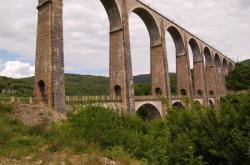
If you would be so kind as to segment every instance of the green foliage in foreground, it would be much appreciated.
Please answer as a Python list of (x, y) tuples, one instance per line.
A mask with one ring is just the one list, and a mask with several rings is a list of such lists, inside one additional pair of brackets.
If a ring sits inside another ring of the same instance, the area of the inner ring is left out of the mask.
[(77, 153), (84, 153), (92, 150), (100, 152), (113, 159), (122, 158), (127, 160), (136, 159), (141, 160), (147, 164), (200, 164), (204, 163), (211, 164), (234, 164), (232, 165), (248, 164), (250, 160), (250, 94), (225, 97), (222, 101), (221, 109), (218, 111), (203, 108), (199, 106), (192, 110), (170, 110), (169, 114), (164, 120), (158, 121), (145, 122), (136, 116), (129, 114), (122, 114), (117, 111), (100, 107), (90, 106), (80, 109), (78, 108), (68, 114), (68, 120), (53, 125), (47, 129), (40, 125), (32, 128), (24, 127), (21, 122), (10, 116), (11, 108), (1, 106), (0, 115), (0, 155), (22, 155), (31, 152), (39, 152), (37, 148), (44, 146), (48, 146), (48, 152), (71, 151)]

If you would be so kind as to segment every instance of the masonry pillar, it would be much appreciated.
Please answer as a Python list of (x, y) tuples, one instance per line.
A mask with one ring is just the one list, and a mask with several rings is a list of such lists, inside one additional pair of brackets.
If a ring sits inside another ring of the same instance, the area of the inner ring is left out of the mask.
[(176, 67), (177, 85), (177, 95), (180, 96), (186, 96), (192, 99), (193, 97), (192, 79), (190, 65), (189, 61), (188, 48), (188, 42), (185, 42), (184, 48), (183, 52), (177, 53), (176, 60)]
[(207, 106), (207, 95), (205, 83), (204, 62), (202, 59), (198, 59), (200, 60), (194, 61), (193, 68), (194, 80), (193, 78), (194, 82), (194, 97), (197, 98), (202, 98), (205, 106), (206, 104)]
[(131, 112), (135, 112), (134, 94), (132, 69), (131, 54), (130, 50), (129, 29), (128, 19), (127, 6), (127, 2), (126, 0), (122, 0), (121, 6), (122, 14), (121, 12), (122, 18), (122, 22), (120, 27), (116, 28), (111, 28), (110, 35), (110, 66), (109, 70), (110, 76), (110, 93), (111, 97), (121, 97), (123, 108)]
[(217, 77), (218, 81), (218, 88), (219, 96), (222, 97), (220, 96), (225, 96), (227, 92), (226, 85), (225, 76), (224, 69), (220, 67), (216, 68)]
[(163, 22), (161, 19), (161, 34), (160, 43), (156, 44), (155, 45), (151, 44), (151, 66), (152, 94), (154, 96), (161, 95), (167, 98), (170, 104), (171, 100), (170, 80), (169, 78), (168, 65), (166, 49), (165, 40), (165, 32), (163, 24)]
[(214, 98), (215, 100), (215, 105), (216, 103), (215, 107), (216, 106), (219, 104), (219, 99), (218, 101), (219, 96), (218, 85), (218, 80), (216, 74), (216, 66), (215, 68), (214, 64), (208, 64), (206, 67), (206, 83), (208, 99)]
[(35, 78), (35, 93), (38, 103), (46, 104), (50, 107), (59, 112), (65, 112), (65, 100), (64, 77), (64, 68), (63, 45), (63, 0), (39, 0), (37, 10), (38, 9), (37, 39), (36, 46), (36, 55)]

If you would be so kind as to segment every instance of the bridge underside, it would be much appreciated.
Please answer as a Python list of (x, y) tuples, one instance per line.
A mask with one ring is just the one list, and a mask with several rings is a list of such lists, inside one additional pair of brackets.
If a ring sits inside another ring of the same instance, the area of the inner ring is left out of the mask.
[[(134, 88), (131, 57), (129, 26), (129, 18), (131, 13), (135, 13), (141, 18), (148, 30), (150, 38), (150, 49), (152, 88), (152, 98), (158, 95), (162, 95), (167, 101), (169, 105), (176, 105), (178, 108), (182, 104), (187, 107), (191, 107), (191, 100), (179, 99), (183, 97), (192, 99), (203, 105), (217, 107), (219, 104), (219, 97), (227, 95), (225, 80), (225, 76), (234, 69), (235, 63), (230, 59), (217, 50), (158, 12), (145, 4), (138, 0), (101, 0), (100, 2), (106, 10), (110, 25), (109, 73), (110, 81), (110, 97), (120, 97), (120, 107), (130, 112), (136, 112), (142, 105), (150, 105), (157, 109), (162, 117), (166, 113), (158, 100), (138, 100), (134, 94)], [(45, 103), (58, 112), (65, 112), (64, 64), (63, 41), (63, 0), (38, 0), (38, 19), (37, 34), (35, 76), (35, 94), (39, 103)], [(173, 39), (176, 50), (176, 72), (177, 76), (176, 85), (177, 97), (171, 96), (170, 83), (165, 37), (165, 33), (169, 33)], [(190, 46), (194, 55), (193, 62), (193, 72), (191, 72), (190, 61), (188, 46)]]

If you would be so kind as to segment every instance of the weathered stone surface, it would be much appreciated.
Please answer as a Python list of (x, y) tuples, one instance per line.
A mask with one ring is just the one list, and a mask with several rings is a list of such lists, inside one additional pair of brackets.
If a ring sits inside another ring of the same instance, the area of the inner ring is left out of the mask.
[[(177, 93), (180, 96), (186, 96), (193, 99), (199, 97), (205, 105), (215, 97), (226, 95), (225, 76), (230, 71), (232, 71), (235, 65), (233, 61), (220, 53), (218, 51), (161, 14), (138, 0), (101, 0), (101, 2), (106, 9), (110, 24), (110, 64), (109, 68), (110, 74), (110, 96), (122, 98), (122, 107), (128, 111), (135, 112), (135, 106), (132, 67), (130, 45), (130, 41), (128, 20), (132, 12), (138, 15), (143, 21), (148, 30), (150, 38), (151, 60), (152, 94), (154, 96), (161, 94), (167, 98), (171, 104), (171, 99), (167, 56), (165, 38), (165, 33), (169, 32), (173, 38), (176, 48)], [(63, 42), (63, 0), (39, 0), (38, 11), (37, 45), (36, 52), (35, 94), (39, 103), (46, 103), (55, 110), (61, 112), (65, 111), (64, 73)], [(192, 39), (191, 47), (195, 47), (194, 54), (196, 54), (194, 62), (194, 79), (192, 83), (189, 57), (187, 44), (190, 44), (190, 39)], [(205, 47), (211, 51), (209, 65), (204, 65), (204, 50), (200, 50)], [(215, 68), (222, 68), (223, 64), (223, 71)], [(216, 55), (217, 61), (214, 60)]]

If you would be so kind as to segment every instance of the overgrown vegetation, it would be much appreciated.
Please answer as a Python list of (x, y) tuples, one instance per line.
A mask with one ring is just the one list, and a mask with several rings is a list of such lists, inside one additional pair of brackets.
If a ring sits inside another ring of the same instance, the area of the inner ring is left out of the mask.
[(170, 110), (166, 118), (162, 120), (157, 120), (149, 122), (145, 122), (135, 115), (123, 113), (122, 114), (118, 111), (95, 106), (88, 106), (84, 108), (77, 108), (68, 113), (68, 120), (57, 123), (48, 128), (41, 125), (30, 128), (25, 126), (18, 120), (11, 116), (11, 107), (1, 105), (0, 110), (0, 155), (3, 156), (13, 155), (17, 157), (21, 157), (30, 153), (39, 153), (41, 148), (46, 146), (46, 151), (52, 153), (69, 151), (75, 153), (83, 153), (96, 152), (104, 155), (112, 159), (124, 160), (127, 164), (131, 163), (133, 159), (141, 160), (142, 164), (213, 164), (231, 164), (235, 165), (246, 164), (250, 163), (250, 94), (237, 95), (229, 96), (223, 99), (220, 110), (216, 111), (198, 106), (191, 110)]

